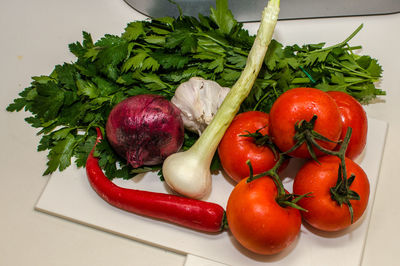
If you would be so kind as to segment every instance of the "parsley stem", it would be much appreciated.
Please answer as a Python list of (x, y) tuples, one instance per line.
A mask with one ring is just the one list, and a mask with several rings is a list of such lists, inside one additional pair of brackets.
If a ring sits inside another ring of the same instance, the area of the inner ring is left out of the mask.
[(342, 64), (338, 63), (332, 63), (333, 66), (337, 66), (342, 68), (337, 68), (326, 66), (324, 67), (325, 69), (334, 71), (339, 72), (346, 74), (351, 73), (356, 76), (357, 76), (369, 79), (373, 78), (371, 76), (359, 71), (357, 71), (346, 66)]
[(196, 34), (195, 35), (203, 37), (209, 39), (219, 45), (223, 47), (227, 50), (232, 51), (232, 50), (237, 53), (239, 54), (247, 57), (248, 56), (248, 52), (244, 51), (240, 48), (229, 45), (228, 44), (223, 42), (212, 36), (203, 32), (199, 32)]
[(310, 54), (319, 52), (324, 51), (330, 50), (336, 48), (343, 47), (362, 29), (363, 25), (362, 23), (354, 32), (343, 41), (337, 44), (324, 48), (319, 49), (309, 52)]
[(307, 77), (303, 78), (295, 78), (292, 80), (291, 81), (292, 84), (300, 84), (309, 83), (312, 81)]
[(240, 48), (236, 47), (229, 47), (233, 49), (233, 51), (237, 53), (246, 57), (249, 55), (248, 52), (244, 51)]
[(254, 106), (253, 110), (257, 110), (257, 109), (261, 102), (263, 102), (269, 95), (272, 91), (267, 91), (269, 92), (265, 93), (261, 99), (257, 101), (256, 105)]
[(352, 46), (347, 48), (348, 51), (358, 50), (362, 48), (362, 46), (360, 45), (356, 46)]
[(235, 65), (225, 63), (224, 66), (231, 69), (238, 71), (242, 71), (243, 69), (243, 68), (235, 66)]

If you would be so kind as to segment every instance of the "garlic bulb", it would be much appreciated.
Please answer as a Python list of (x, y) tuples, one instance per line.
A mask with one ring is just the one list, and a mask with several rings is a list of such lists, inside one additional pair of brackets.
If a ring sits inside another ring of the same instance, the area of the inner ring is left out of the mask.
[(180, 109), (182, 118), (185, 128), (191, 131), (196, 132), (200, 135), (211, 121), (230, 89), (226, 87), (221, 87), (217, 82), (210, 80), (206, 80), (199, 77), (194, 77), (178, 86), (171, 101), (174, 104)]

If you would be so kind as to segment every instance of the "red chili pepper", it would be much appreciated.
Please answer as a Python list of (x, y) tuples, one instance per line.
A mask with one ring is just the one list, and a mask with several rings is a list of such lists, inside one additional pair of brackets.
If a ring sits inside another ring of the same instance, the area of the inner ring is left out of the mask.
[[(89, 181), (92, 187), (100, 197), (110, 204), (121, 209), (137, 214), (170, 222), (193, 229), (206, 232), (218, 232), (223, 230), (226, 225), (225, 210), (219, 205), (214, 203), (177, 196), (168, 194), (123, 188), (116, 185), (105, 176), (98, 163), (98, 159), (93, 156), (94, 147), (87, 159), (86, 166), (86, 170)], [(97, 141), (95, 145), (102, 140), (102, 134), (99, 128), (97, 128)]]

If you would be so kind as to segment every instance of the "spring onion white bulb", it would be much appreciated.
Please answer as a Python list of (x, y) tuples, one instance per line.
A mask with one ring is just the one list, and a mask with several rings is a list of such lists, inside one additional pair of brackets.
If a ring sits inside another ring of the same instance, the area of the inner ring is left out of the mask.
[(238, 111), (242, 102), (243, 102), (251, 90), (260, 70), (277, 22), (279, 11), (280, 0), (270, 0), (263, 11), (259, 28), (254, 42), (247, 59), (246, 65), (239, 78), (228, 93), (213, 119), (193, 146), (189, 150), (172, 154), (164, 161), (162, 169), (163, 175), (167, 184), (175, 191), (185, 196), (198, 199), (206, 196), (211, 190), (211, 180), (210, 165), (219, 143), (228, 127)]

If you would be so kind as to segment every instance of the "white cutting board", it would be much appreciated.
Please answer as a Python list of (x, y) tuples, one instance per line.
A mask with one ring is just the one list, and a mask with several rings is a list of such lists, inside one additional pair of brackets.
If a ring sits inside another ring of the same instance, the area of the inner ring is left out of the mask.
[[(369, 118), (369, 129), (366, 150), (357, 160), (369, 177), (371, 188), (369, 205), (362, 219), (343, 232), (335, 233), (320, 233), (306, 226), (302, 226), (300, 235), (294, 244), (280, 254), (269, 256), (263, 256), (252, 254), (239, 245), (228, 231), (217, 234), (208, 234), (198, 232), (171, 224), (143, 217), (120, 210), (103, 201), (92, 189), (87, 180), (85, 170), (71, 167), (60, 173), (54, 173), (51, 177), (36, 206), (37, 210), (41, 211), (102, 230), (140, 241), (180, 253), (189, 254), (186, 265), (204, 265), (205, 261), (210, 261), (205, 265), (212, 265), (213, 262), (231, 265), (263, 265), (270, 263), (275, 265), (324, 266), (334, 265), (349, 266), (360, 265), (379, 175), (379, 170), (388, 126), (386, 122)], [(129, 181), (115, 180), (116, 184), (125, 187), (167, 193), (171, 192), (165, 184), (161, 182), (155, 174), (150, 173), (145, 175), (138, 176)], [(225, 208), (229, 194), (235, 185), (221, 173), (213, 177), (213, 188), (211, 194), (206, 200), (216, 202)], [(290, 192), (292, 179), (288, 177), (284, 180), (284, 184)]]

